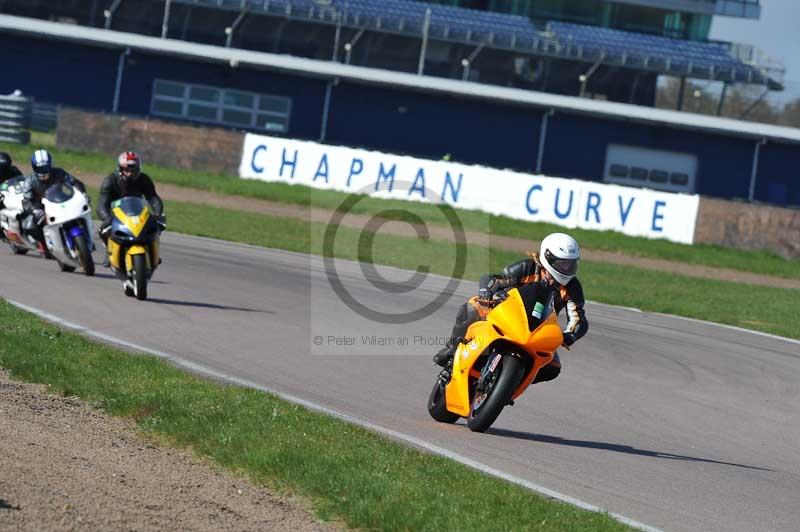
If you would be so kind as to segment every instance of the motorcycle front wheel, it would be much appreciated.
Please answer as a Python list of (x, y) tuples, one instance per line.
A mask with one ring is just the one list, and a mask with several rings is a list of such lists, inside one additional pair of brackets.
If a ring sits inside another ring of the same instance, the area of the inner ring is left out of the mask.
[(470, 430), (477, 432), (484, 432), (492, 425), (503, 409), (511, 400), (513, 393), (521, 381), (524, 370), (523, 363), (516, 356), (509, 354), (503, 354), (499, 364), (493, 373), (490, 381), (484, 384), (484, 389), (475, 391), (467, 423)]
[(81, 235), (74, 238), (74, 242), (77, 252), (79, 262), (86, 276), (93, 276), (95, 273), (95, 265), (91, 253), (89, 245), (83, 235)]
[(133, 277), (134, 291), (135, 295), (138, 300), (147, 300), (147, 264), (145, 255), (141, 254), (133, 255)]

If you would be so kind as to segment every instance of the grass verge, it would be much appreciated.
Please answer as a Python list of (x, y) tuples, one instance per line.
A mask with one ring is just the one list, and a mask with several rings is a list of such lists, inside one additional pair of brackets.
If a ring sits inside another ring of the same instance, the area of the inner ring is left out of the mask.
[(2, 300), (0, 304), (0, 366), (10, 369), (14, 377), (51, 385), (53, 390), (65, 395), (76, 395), (115, 415), (133, 417), (145, 431), (210, 457), (232, 470), (243, 472), (256, 482), (294, 491), (312, 499), (322, 518), (339, 517), (352, 527), (374, 530), (488, 530), (606, 531), (631, 530), (603, 514), (593, 513), (544, 499), (528, 490), (485, 475), (453, 461), (411, 449), (353, 425), (299, 407), (262, 392), (241, 387), (221, 385), (183, 372), (151, 356), (133, 356), (45, 323)]
[[(712, 321), (789, 337), (800, 339), (800, 321), (781, 318), (800, 314), (800, 299), (796, 290), (752, 286), (730, 282), (709, 280), (625, 266), (584, 261), (581, 265), (580, 276), (588, 299), (606, 303)], [(305, 253), (320, 255), (326, 225), (293, 219), (280, 218), (178, 202), (167, 202), (170, 229), (179, 232)], [(457, 248), (454, 243), (381, 234), (368, 249), (359, 245), (361, 231), (339, 227), (334, 252), (337, 257), (413, 269), (420, 265), (430, 265), (430, 272), (451, 276)], [(505, 266), (521, 258), (517, 253), (471, 245), (468, 252), (464, 278), (477, 280), (483, 273), (500, 271)]]
[[(686, 245), (666, 241), (626, 236), (617, 232), (574, 229), (569, 232), (587, 249), (624, 253), (628, 255), (662, 259), (690, 264), (725, 268), (790, 278), (800, 278), (800, 261), (789, 261), (769, 251), (747, 251), (700, 244)], [(199, 172), (147, 165), (147, 170), (156, 181), (229, 195), (243, 196), (284, 203), (330, 209), (338, 208), (349, 194), (339, 192), (318, 190), (303, 186), (240, 179), (235, 176), (209, 172)], [(458, 209), (457, 212), (466, 229), (495, 235), (540, 240), (553, 231), (563, 231), (564, 227), (543, 223), (525, 222), (504, 217)], [(367, 198), (357, 204), (351, 212), (362, 214), (375, 214), (390, 209), (396, 210), (386, 216), (415, 222), (417, 216), (430, 223), (442, 225), (445, 221), (436, 206), (404, 201)], [(108, 173), (114, 166), (114, 158), (106, 154), (90, 154), (58, 150), (48, 145), (57, 163), (79, 176), (82, 173)], [(0, 143), (0, 149), (8, 151), (21, 166), (26, 166), (33, 146)], [(49, 136), (38, 136), (33, 139), (44, 145), (53, 141)]]

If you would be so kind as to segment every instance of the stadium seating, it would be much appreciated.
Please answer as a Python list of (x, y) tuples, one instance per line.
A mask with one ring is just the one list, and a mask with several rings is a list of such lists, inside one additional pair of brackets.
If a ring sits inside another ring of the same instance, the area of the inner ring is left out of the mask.
[(651, 70), (678, 76), (690, 76), (749, 83), (763, 83), (767, 80), (761, 71), (734, 58), (729, 52), (729, 44), (689, 41), (600, 27), (550, 21), (544, 30), (537, 28), (527, 17), (409, 0), (173, 0), (180, 3), (239, 10), (245, 8), (251, 11), (331, 23), (339, 21), (346, 25), (418, 37), (423, 33), (426, 14), (430, 9), (429, 36), (435, 39), (501, 48), (590, 62), (602, 58), (604, 64)]
[(605, 52), (609, 58), (623, 58), (623, 62), (632, 66), (654, 66), (653, 63), (659, 64), (664, 71), (679, 74), (697, 74), (713, 78), (715, 74), (730, 74), (737, 81), (761, 82), (762, 78), (761, 72), (735, 59), (729, 52), (729, 46), (723, 43), (689, 41), (600, 27), (579, 25), (561, 22), (549, 22), (547, 28), (560, 44), (573, 52), (579, 49), (585, 56), (596, 55)]

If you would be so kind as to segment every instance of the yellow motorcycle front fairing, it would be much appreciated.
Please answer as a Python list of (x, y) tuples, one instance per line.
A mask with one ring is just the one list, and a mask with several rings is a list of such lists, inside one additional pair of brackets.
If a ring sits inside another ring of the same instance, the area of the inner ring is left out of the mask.
[(122, 222), (125, 226), (129, 228), (133, 235), (133, 236), (138, 237), (150, 218), (150, 209), (146, 205), (138, 215), (127, 215), (122, 209), (118, 207), (113, 208), (112, 211), (115, 217)]
[(107, 252), (109, 255), (109, 261), (112, 267), (116, 270), (121, 270), (121, 251), (122, 247), (116, 242), (112, 239), (109, 239), (107, 245)]
[(508, 298), (499, 304), (486, 315), (485, 321), (478, 321), (469, 326), (466, 337), (469, 341), (459, 345), (454, 358), (451, 377), (445, 389), (445, 399), (447, 410), (463, 417), (469, 416), (471, 406), (470, 389), (470, 378), (477, 379), (481, 373), (474, 365), (483, 354), (490, 354), (493, 345), (500, 341), (515, 345), (530, 356), (532, 360), (531, 368), (513, 394), (514, 399), (524, 392), (540, 369), (552, 361), (555, 351), (564, 340), (554, 312), (550, 313), (544, 321), (533, 331), (529, 330), (528, 319), (524, 303), (518, 289), (513, 289), (508, 292)]

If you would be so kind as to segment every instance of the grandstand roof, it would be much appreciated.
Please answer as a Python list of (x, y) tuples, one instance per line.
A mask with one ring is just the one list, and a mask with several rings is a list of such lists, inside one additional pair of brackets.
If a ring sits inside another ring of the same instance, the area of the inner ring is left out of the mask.
[(560, 112), (607, 117), (613, 119), (660, 125), (791, 143), (800, 143), (800, 129), (652, 108), (480, 84), (471, 82), (416, 75), (318, 60), (193, 43), (177, 40), (160, 38), (0, 14), (0, 31), (33, 35), (46, 38), (74, 41), (121, 49), (127, 48), (152, 53), (184, 57), (198, 61), (223, 63), (288, 72), (297, 75), (327, 79), (341, 78), (361, 83), (487, 100), (496, 100), (522, 106), (550, 109)]

